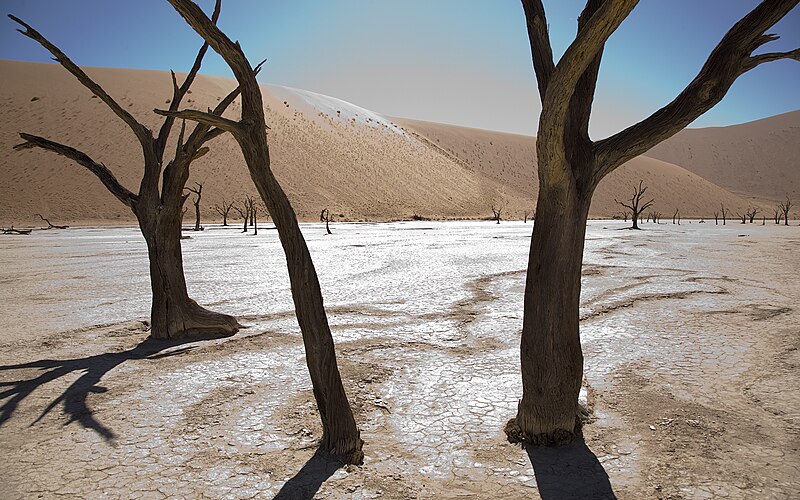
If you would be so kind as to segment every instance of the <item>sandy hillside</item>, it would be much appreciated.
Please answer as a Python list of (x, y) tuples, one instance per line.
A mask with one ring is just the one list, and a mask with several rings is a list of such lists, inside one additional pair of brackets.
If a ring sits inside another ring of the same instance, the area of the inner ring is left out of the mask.
[[(395, 121), (341, 100), (301, 90), (265, 85), (263, 89), (270, 132), (272, 167), (302, 219), (315, 220), (322, 208), (329, 208), (336, 219), (377, 220), (407, 218), (415, 214), (437, 218), (489, 217), (491, 204), (506, 202), (505, 218), (516, 218), (535, 201), (535, 143), (530, 137), (404, 120)], [(136, 190), (141, 172), (141, 154), (132, 133), (111, 111), (58, 65), (0, 60), (0, 146), (5, 152), (0, 161), (0, 225), (38, 225), (37, 212), (59, 223), (131, 223), (131, 213), (101, 187), (93, 175), (69, 161), (44, 151), (11, 151), (11, 147), (20, 142), (17, 131), (36, 134), (78, 148), (109, 167), (128, 188)], [(744, 210), (750, 202), (675, 166), (640, 157), (606, 180), (598, 189), (592, 211), (593, 216), (610, 216), (620, 211), (612, 199), (627, 196), (634, 183), (643, 178), (656, 202), (655, 210), (670, 214), (678, 207), (685, 216), (709, 216), (723, 202), (735, 212)], [(211, 207), (224, 199), (239, 199), (254, 190), (237, 145), (228, 135), (211, 142), (211, 152), (193, 165), (190, 183), (205, 183), (201, 205), (206, 220), (218, 217)], [(155, 129), (161, 122), (151, 109), (166, 107), (172, 90), (167, 72), (100, 68), (88, 68), (87, 72), (140, 121)], [(229, 78), (199, 76), (183, 106), (202, 109), (212, 106), (235, 85)], [(239, 103), (234, 103), (228, 111), (230, 117), (238, 117)]]
[[(337, 218), (364, 219), (408, 218), (415, 213), (432, 217), (467, 217), (485, 215), (492, 199), (503, 189), (499, 186), (425, 145), (386, 120), (377, 121), (377, 115), (339, 100), (291, 89), (264, 86), (273, 169), (301, 217), (313, 220), (326, 206)], [(125, 207), (107, 193), (91, 174), (66, 160), (44, 151), (11, 151), (13, 145), (19, 143), (18, 130), (41, 135), (83, 150), (97, 161), (105, 163), (128, 188), (136, 190), (141, 170), (141, 154), (131, 132), (110, 110), (57, 65), (4, 61), (0, 63), (0, 120), (4, 124), (0, 133), (0, 148), (7, 152), (0, 159), (0, 176), (7, 181), (0, 185), (0, 224), (34, 223), (33, 213), (41, 212), (60, 222), (130, 221), (132, 217)], [(154, 129), (161, 122), (151, 109), (166, 106), (171, 93), (170, 77), (166, 72), (92, 68), (86, 71), (137, 118)], [(211, 152), (193, 165), (190, 182), (205, 182), (202, 210), (210, 217), (212, 205), (226, 198), (255, 192), (237, 145), (228, 135), (211, 142)], [(232, 79), (200, 76), (185, 101), (186, 106), (204, 110), (230, 91), (234, 84)], [(240, 106), (235, 102), (229, 110), (230, 117), (237, 117)]]
[[(622, 166), (601, 182), (594, 195), (591, 216), (606, 217), (620, 213), (621, 207), (615, 204), (614, 199), (629, 199), (633, 191), (633, 186), (641, 179), (648, 188), (647, 195), (655, 199), (653, 209), (671, 217), (677, 207), (684, 217), (693, 216), (713, 217), (713, 213), (723, 202), (733, 213), (745, 211), (753, 201), (732, 193), (674, 164), (645, 157), (638, 157)], [(486, 177), (530, 193), (533, 200), (538, 188), (538, 181), (534, 167), (537, 163), (535, 137), (495, 132), (393, 117), (394, 121), (428, 139), (430, 144), (474, 169)]]
[(650, 150), (645, 155), (678, 164), (699, 175), (734, 192), (760, 197), (771, 200), (782, 200), (788, 195), (796, 199), (800, 196), (800, 168), (798, 162), (800, 155), (800, 110), (734, 126), (691, 129), (687, 129)]

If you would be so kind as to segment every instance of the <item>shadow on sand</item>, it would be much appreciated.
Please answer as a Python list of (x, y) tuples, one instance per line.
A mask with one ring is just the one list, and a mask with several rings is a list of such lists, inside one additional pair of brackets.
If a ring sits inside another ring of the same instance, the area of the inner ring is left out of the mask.
[(313, 456), (308, 460), (297, 474), (284, 484), (284, 485), (274, 498), (276, 500), (309, 500), (313, 498), (323, 483), (333, 475), (333, 474), (345, 464), (323, 451), (317, 450)]
[(194, 348), (190, 346), (164, 353), (165, 350), (188, 342), (188, 340), (165, 341), (148, 339), (131, 349), (120, 352), (106, 353), (82, 358), (63, 360), (53, 360), (47, 359), (15, 365), (0, 366), (0, 371), (19, 370), (36, 370), (42, 373), (32, 378), (8, 382), (0, 382), (0, 427), (10, 419), (20, 403), (33, 393), (39, 387), (74, 372), (84, 373), (45, 408), (31, 426), (38, 422), (59, 404), (63, 402), (63, 411), (70, 418), (64, 425), (77, 421), (84, 428), (92, 429), (108, 441), (113, 442), (116, 436), (113, 431), (97, 420), (87, 404), (87, 398), (90, 393), (102, 393), (108, 390), (99, 384), (100, 380), (110, 371), (128, 360), (156, 359), (183, 353)]
[(567, 446), (553, 448), (526, 446), (526, 450), (532, 464), (540, 496), (543, 500), (588, 498), (597, 499), (613, 499), (617, 498), (612, 488), (607, 474), (595, 455), (586, 445), (583, 438), (579, 438)]

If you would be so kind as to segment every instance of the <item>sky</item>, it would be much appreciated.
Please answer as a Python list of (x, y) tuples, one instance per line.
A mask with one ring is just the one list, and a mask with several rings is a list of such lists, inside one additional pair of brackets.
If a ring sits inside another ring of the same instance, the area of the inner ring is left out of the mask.
[[(324, 93), (387, 115), (532, 135), (536, 133), (540, 108), (522, 7), (516, 0), (224, 0), (219, 24), (231, 39), (238, 40), (252, 62), (268, 59), (259, 81)], [(599, 139), (629, 126), (671, 101), (696, 75), (710, 52), (732, 25), (759, 3), (755, 0), (643, 0), (606, 44), (590, 126), (591, 137)], [(12, 13), (29, 23), (63, 50), (79, 65), (187, 71), (202, 41), (164, 0), (0, 0), (4, 14)], [(691, 125), (697, 127), (730, 125), (800, 109), (800, 61), (785, 60), (764, 64), (739, 78), (723, 101)], [(558, 58), (575, 37), (577, 19), (585, 0), (544, 0), (554, 52)], [(17, 25), (5, 16), (0, 22), (0, 59), (52, 62), (44, 48), (15, 31)], [(800, 7), (796, 8), (771, 30), (782, 38), (766, 46), (763, 51), (785, 51), (800, 47)], [(219, 56), (208, 54), (200, 71), (207, 74), (233, 76)], [(208, 12), (213, 8), (213, 0), (197, 2)]]

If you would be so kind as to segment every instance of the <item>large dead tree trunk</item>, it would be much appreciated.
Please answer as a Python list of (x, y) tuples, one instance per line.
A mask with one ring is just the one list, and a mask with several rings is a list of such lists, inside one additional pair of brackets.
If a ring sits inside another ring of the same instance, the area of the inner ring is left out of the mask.
[[(204, 309), (188, 297), (183, 269), (180, 242), (181, 209), (184, 199), (182, 191), (188, 178), (190, 163), (209, 151), (203, 144), (220, 135), (223, 130), (199, 123), (186, 138), (185, 122), (181, 126), (174, 158), (164, 165), (164, 152), (175, 118), (167, 116), (156, 134), (138, 121), (74, 63), (59, 49), (31, 27), (16, 17), (8, 16), (26, 29), (19, 31), (45, 47), (64, 68), (111, 109), (131, 129), (141, 146), (143, 159), (143, 173), (138, 192), (134, 193), (122, 185), (105, 165), (94, 160), (80, 150), (31, 134), (19, 133), (25, 142), (14, 147), (18, 150), (40, 148), (66, 157), (92, 172), (114, 196), (131, 209), (136, 216), (148, 246), (152, 294), (151, 321), (151, 334), (152, 338), (169, 339), (197, 336), (222, 336), (234, 333), (241, 327), (234, 317)], [(193, 66), (182, 85), (178, 86), (176, 78), (172, 73), (173, 93), (170, 109), (176, 110), (195, 78), (208, 47), (205, 43), (198, 53)], [(220, 115), (238, 95), (238, 88), (221, 101), (211, 114)], [(214, 15), (215, 21), (219, 13), (218, 5)]]
[(323, 433), (320, 447), (346, 462), (359, 464), (363, 462), (363, 444), (339, 374), (333, 340), (324, 307), (319, 282), (311, 256), (290, 202), (271, 170), (263, 101), (256, 75), (260, 65), (252, 69), (238, 43), (233, 43), (191, 0), (169, 0), (170, 3), (230, 66), (242, 90), (242, 118), (238, 123), (212, 114), (189, 110), (180, 112), (162, 111), (164, 115), (187, 118), (224, 129), (232, 134), (239, 144), (253, 181), (274, 222), (285, 253), (296, 314), (302, 333), (313, 390), (322, 423)]
[(721, 100), (737, 77), (762, 63), (788, 57), (800, 59), (800, 51), (751, 55), (755, 50), (776, 37), (763, 34), (797, 4), (799, 0), (765, 0), (731, 29), (711, 54), (698, 75), (675, 100), (639, 123), (603, 140), (593, 142), (588, 136), (588, 126), (601, 58), (606, 41), (637, 4), (637, 0), (589, 0), (579, 18), (577, 35), (556, 65), (553, 59), (544, 7), (541, 0), (522, 0), (542, 107), (537, 138), (537, 153), (540, 188), (526, 284), (521, 352), (523, 395), (515, 418), (507, 424), (506, 431), (510, 439), (539, 443), (562, 443), (571, 439), (574, 434), (582, 372), (582, 357), (579, 339), (580, 278), (588, 205), (597, 184), (614, 169), (678, 132)]

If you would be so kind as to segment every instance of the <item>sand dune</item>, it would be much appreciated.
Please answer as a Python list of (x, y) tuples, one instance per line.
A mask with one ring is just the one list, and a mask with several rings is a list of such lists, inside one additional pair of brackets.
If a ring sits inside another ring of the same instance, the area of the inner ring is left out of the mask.
[[(335, 98), (296, 89), (267, 85), (263, 86), (270, 135), (272, 166), (302, 219), (315, 220), (322, 208), (328, 208), (340, 220), (385, 220), (407, 218), (415, 214), (435, 218), (464, 218), (489, 217), (492, 202), (506, 202), (506, 218), (522, 217), (522, 211), (533, 207), (536, 194), (535, 139), (529, 137), (407, 120), (391, 119)], [(43, 213), (57, 223), (86, 224), (131, 224), (134, 216), (104, 189), (93, 175), (69, 161), (44, 151), (12, 151), (20, 131), (41, 135), (85, 151), (97, 161), (105, 163), (126, 187), (136, 191), (141, 173), (141, 154), (132, 133), (111, 111), (58, 65), (0, 60), (0, 146), (5, 152), (0, 161), (0, 225), (38, 225), (37, 213)], [(641, 156), (622, 168), (599, 186), (592, 209), (593, 216), (610, 216), (620, 211), (612, 199), (626, 196), (634, 183), (643, 178), (656, 200), (656, 209), (669, 214), (679, 207), (684, 216), (710, 216), (721, 202), (740, 212), (750, 202), (675, 165)], [(219, 218), (210, 207), (224, 199), (239, 198), (255, 192), (235, 140), (224, 135), (210, 144), (211, 152), (193, 164), (189, 183), (205, 183), (201, 208), (206, 220)], [(138, 119), (154, 129), (162, 122), (151, 110), (167, 107), (172, 88), (168, 72), (88, 67), (87, 72)], [(212, 106), (235, 86), (231, 78), (199, 76), (182, 107), (201, 109)], [(239, 115), (238, 101), (227, 112), (232, 118)]]
[(691, 129), (687, 129), (650, 150), (646, 155), (651, 157), (678, 164), (707, 179), (734, 192), (749, 196), (755, 196), (775, 201), (784, 199), (788, 195), (796, 199), (800, 196), (800, 169), (797, 162), (800, 157), (800, 110), (734, 126)]
[[(617, 214), (623, 209), (613, 200), (630, 198), (635, 184), (641, 179), (648, 187), (647, 196), (656, 199), (652, 210), (671, 215), (678, 208), (683, 217), (711, 217), (722, 203), (733, 212), (742, 212), (756, 202), (734, 194), (676, 165), (642, 156), (634, 159), (619, 168), (600, 183), (594, 196), (590, 215), (596, 217), (609, 217)], [(393, 118), (394, 121), (428, 139), (430, 144), (474, 169), (485, 177), (509, 186), (508, 193), (526, 194), (534, 201), (538, 188), (538, 179), (536, 173), (536, 146), (534, 137), (496, 132), (397, 118)]]

